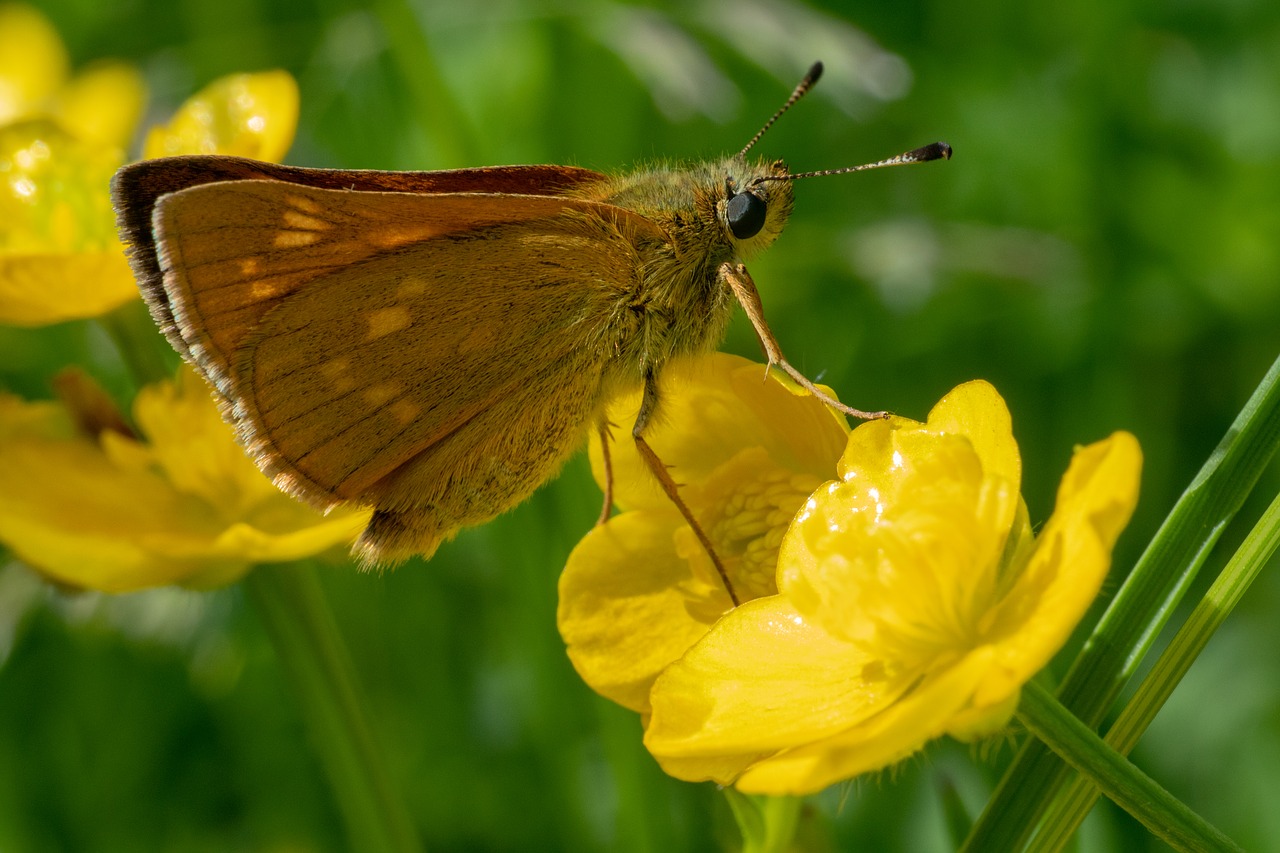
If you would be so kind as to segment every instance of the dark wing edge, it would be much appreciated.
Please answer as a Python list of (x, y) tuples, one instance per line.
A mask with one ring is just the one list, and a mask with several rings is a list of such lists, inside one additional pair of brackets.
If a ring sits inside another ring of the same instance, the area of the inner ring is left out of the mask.
[(605, 176), (592, 170), (566, 166), (506, 166), (440, 171), (402, 172), (320, 169), (286, 166), (244, 158), (214, 155), (190, 155), (139, 161), (120, 168), (111, 181), (112, 200), (117, 213), (117, 227), (126, 247), (127, 258), (153, 319), (177, 352), (190, 362), (195, 359), (181, 333), (164, 282), (153, 224), (155, 205), (163, 195), (215, 182), (270, 180), (328, 189), (424, 194), (445, 193), (511, 193), (523, 195), (556, 196), (568, 195), (580, 186), (605, 180)]

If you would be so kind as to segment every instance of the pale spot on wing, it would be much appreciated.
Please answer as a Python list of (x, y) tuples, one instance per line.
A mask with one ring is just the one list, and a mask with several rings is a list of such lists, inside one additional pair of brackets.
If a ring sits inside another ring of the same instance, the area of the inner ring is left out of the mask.
[(413, 227), (403, 226), (399, 227), (385, 226), (368, 232), (363, 235), (366, 242), (381, 248), (396, 248), (410, 244), (421, 242), (439, 234), (447, 233), (449, 229), (441, 225), (422, 223), (415, 223)]
[(313, 231), (327, 230), (331, 225), (323, 219), (295, 210), (286, 210), (283, 215), (284, 223), (292, 228)]
[(279, 296), (283, 293), (287, 292), (287, 286), (282, 284), (278, 278), (275, 279), (253, 281), (250, 290), (251, 294), (255, 301), (262, 301), (275, 298)]
[(313, 231), (291, 230), (282, 230), (277, 233), (273, 243), (275, 248), (293, 248), (312, 244), (320, 240), (320, 235)]
[(397, 301), (404, 302), (412, 302), (420, 299), (426, 294), (426, 284), (422, 279), (416, 278), (407, 278), (402, 280), (397, 290), (396, 295)]
[(351, 373), (350, 362), (347, 357), (341, 356), (330, 359), (319, 366), (320, 373), (336, 393), (343, 394), (353, 391), (357, 384)]
[(398, 426), (405, 426), (418, 417), (422, 407), (405, 399), (400, 399), (387, 407), (386, 411), (394, 420)]
[(410, 326), (412, 322), (412, 317), (408, 308), (402, 305), (396, 305), (390, 307), (373, 310), (367, 314), (368, 331), (365, 337), (368, 342), (402, 330)]
[(364, 390), (362, 396), (366, 404), (372, 408), (381, 408), (390, 401), (400, 396), (404, 390), (402, 383), (393, 381), (385, 381), (370, 386)]
[(321, 213), (323, 209), (319, 203), (309, 197), (300, 195), (291, 195), (286, 198), (286, 203), (295, 208), (306, 213), (317, 214)]
[(241, 275), (247, 278), (252, 277), (258, 274), (261, 267), (260, 260), (255, 257), (246, 257), (239, 260), (239, 266)]

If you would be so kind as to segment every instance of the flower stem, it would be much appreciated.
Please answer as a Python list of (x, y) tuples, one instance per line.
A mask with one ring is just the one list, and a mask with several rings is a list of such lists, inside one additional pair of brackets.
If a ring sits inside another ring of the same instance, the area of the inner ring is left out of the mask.
[(368, 724), (354, 670), (312, 566), (297, 565), (261, 566), (246, 576), (246, 587), (270, 635), (277, 653), (292, 682), (313, 744), (328, 775), (331, 788), (346, 823), (351, 849), (381, 853), (415, 853), (421, 850), (416, 831), (401, 798), (394, 789)]
[(172, 378), (174, 373), (170, 349), (157, 330), (151, 317), (140, 300), (134, 300), (98, 318), (100, 323), (114, 342), (130, 375), (139, 386)]
[(797, 797), (775, 796), (756, 796), (744, 794), (732, 788), (726, 788), (724, 792), (743, 838), (743, 853), (785, 853), (790, 850), (795, 836), (802, 799)]
[(1018, 713), (1019, 720), (1057, 755), (1090, 779), (1105, 794), (1173, 848), (1182, 851), (1241, 851), (1240, 847), (1173, 796), (1125, 758), (1105, 744), (1098, 735), (1073, 716), (1044, 689), (1033, 681), (1025, 685)]

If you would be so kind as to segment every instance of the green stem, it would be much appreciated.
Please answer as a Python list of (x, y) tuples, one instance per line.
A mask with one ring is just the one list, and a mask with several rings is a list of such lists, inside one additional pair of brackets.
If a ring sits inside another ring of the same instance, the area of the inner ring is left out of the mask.
[(346, 822), (351, 849), (376, 853), (415, 853), (421, 849), (413, 823), (392, 784), (366, 718), (353, 667), (312, 566), (300, 565), (260, 566), (246, 577), (246, 588), (271, 636), (275, 649), (294, 686), (311, 739), (325, 769), (336, 800)]
[(1046, 691), (1033, 681), (1024, 687), (1018, 714), (1020, 721), (1038, 738), (1070, 765), (1090, 778), (1101, 791), (1176, 850), (1203, 853), (1214, 851), (1241, 851), (1237, 845), (1164, 789), (1125, 758), (1106, 745), (1098, 735), (1073, 716)]
[(775, 797), (748, 795), (727, 787), (724, 792), (743, 838), (743, 853), (785, 853), (790, 850), (796, 833), (802, 798), (781, 796)]
[[(1166, 649), (1105, 737), (1105, 742), (1122, 755), (1129, 753), (1215, 632), (1220, 627), (1280, 545), (1280, 498), (1278, 494)], [(1030, 850), (1039, 853), (1061, 850), (1088, 814), (1099, 794), (1086, 778), (1077, 776), (1065, 791), (1034, 840)]]
[[(1058, 700), (1088, 726), (1099, 725), (1172, 613), (1223, 530), (1237, 512), (1280, 444), (1280, 362), (1278, 358), (1221, 441), (1174, 507), (1115, 596), (1058, 690)], [(1042, 744), (1032, 739), (1022, 746), (967, 840), (962, 853), (1002, 853), (1021, 850), (1071, 772)]]
[(163, 380), (171, 380), (174, 374), (171, 350), (160, 334), (141, 300), (135, 300), (101, 316), (98, 320), (115, 344), (130, 375), (139, 386)]

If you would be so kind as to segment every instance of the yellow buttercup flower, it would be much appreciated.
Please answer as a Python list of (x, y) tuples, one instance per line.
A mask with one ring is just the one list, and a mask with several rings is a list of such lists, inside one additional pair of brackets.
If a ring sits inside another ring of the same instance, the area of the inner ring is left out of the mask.
[(852, 432), (838, 468), (839, 478), (816, 489), (784, 537), (778, 562), (778, 594), (736, 608), (658, 678), (653, 688), (646, 745), (669, 773), (690, 780), (712, 779), (753, 793), (804, 794), (899, 761), (943, 733), (969, 740), (993, 733), (1009, 722), (1023, 685), (1061, 647), (1096, 595), (1109, 569), (1111, 549), (1136, 504), (1141, 458), (1135, 438), (1123, 432), (1077, 451), (1059, 489), (1056, 509), (1038, 537), (1033, 537), (1019, 493), (1021, 464), (1005, 404), (986, 382), (960, 386), (939, 403), (925, 424), (899, 419), (865, 423)]
[(67, 53), (56, 30), (43, 14), (27, 4), (0, 4), (0, 125), (35, 119), (52, 121), (76, 138), (110, 147), (122, 148), (128, 144), (142, 113), (146, 98), (146, 88), (138, 71), (130, 64), (114, 60), (99, 60), (70, 77)]
[[(34, 326), (98, 316), (139, 297), (118, 236), (107, 190), (112, 173), (125, 162), (124, 147), (134, 132), (145, 95), (138, 72), (119, 62), (100, 62), (66, 81), (66, 59), (56, 34), (40, 14), (24, 6), (0, 7), (0, 114), (11, 124), (0, 124), (0, 324)], [(297, 85), (286, 72), (231, 75), (214, 82), (185, 103), (168, 126), (154, 129), (147, 138), (146, 155), (216, 153), (277, 160), (284, 156), (293, 137), (298, 111)], [(5, 45), (18, 52), (16, 61)]]
[(255, 564), (296, 560), (352, 541), (368, 521), (368, 510), (337, 509), (325, 516), (281, 493), (248, 459), (221, 418), (204, 382), (184, 365), (177, 381), (146, 386), (136, 397), (132, 413), (140, 438), (105, 401), (105, 395), (73, 380), (65, 403), (24, 401), (12, 396), (0, 395), (0, 540), (20, 559), (50, 579), (69, 587), (119, 593), (168, 583), (204, 588), (233, 581)]
[(144, 145), (144, 158), (193, 154), (215, 154), (239, 156), (268, 161), (277, 161), (283, 158), (292, 143), (298, 117), (299, 97), (296, 83), (286, 71), (272, 71), (253, 74), (234, 74), (216, 80), (183, 104), (168, 124), (151, 130)]
[[(720, 353), (672, 366), (665, 372), (662, 417), (645, 436), (682, 486), (681, 494), (712, 540), (741, 601), (775, 593), (776, 552), (786, 527), (807, 496), (832, 470), (848, 435), (845, 423), (820, 402), (767, 375), (765, 366)], [(593, 690), (625, 706), (645, 714), (653, 678), (697, 641), (733, 605), (717, 573), (692, 532), (639, 458), (629, 434), (641, 398), (638, 392), (614, 403), (607, 413), (622, 437), (610, 443), (618, 506), (624, 511), (588, 533), (570, 556), (560, 582), (559, 627), (574, 666)], [(591, 456), (598, 481), (603, 479), (599, 440), (592, 440)]]

